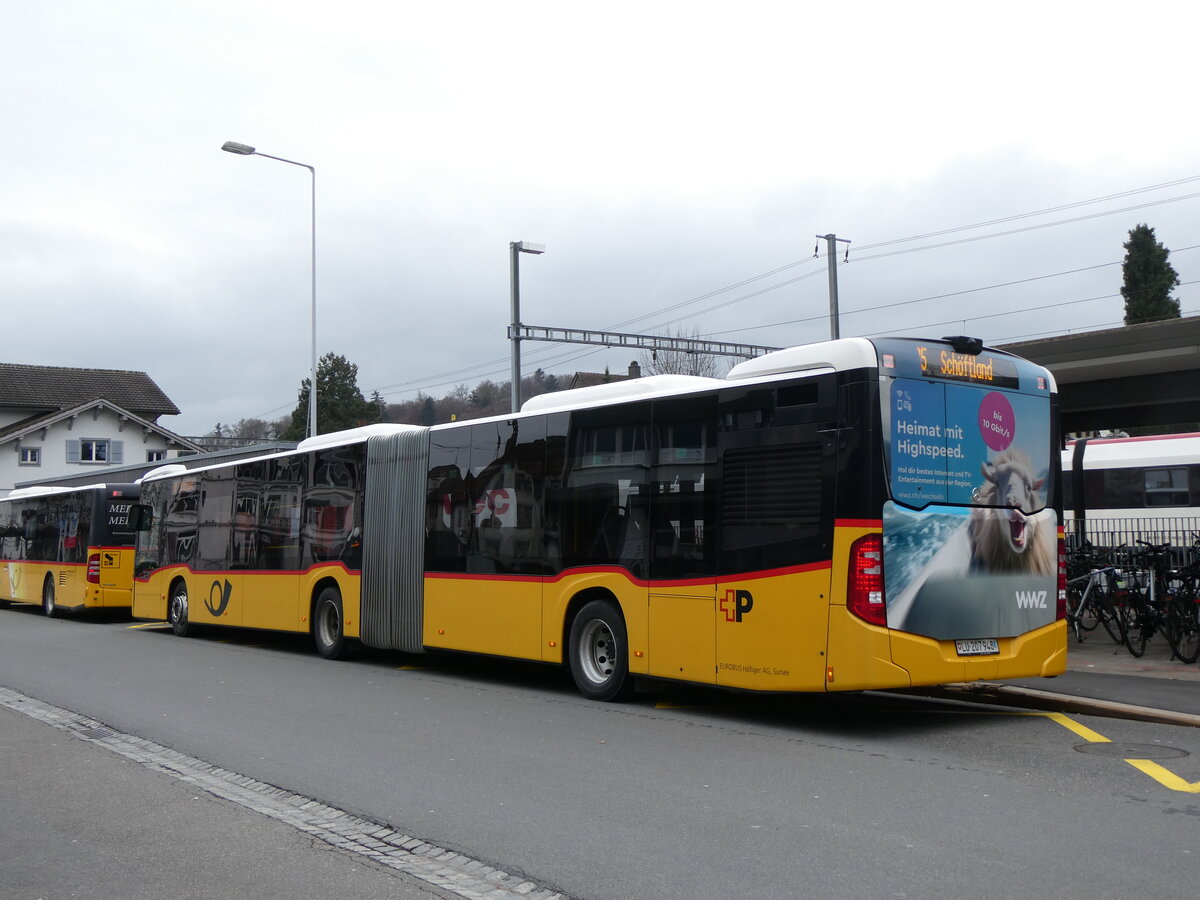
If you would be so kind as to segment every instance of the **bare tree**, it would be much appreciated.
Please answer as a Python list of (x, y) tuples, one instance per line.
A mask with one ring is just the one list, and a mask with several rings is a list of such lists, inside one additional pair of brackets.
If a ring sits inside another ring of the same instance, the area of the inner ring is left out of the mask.
[[(723, 377), (730, 367), (728, 360), (724, 357), (709, 353), (689, 352), (681, 350), (660, 350), (654, 351), (643, 350), (640, 355), (640, 364), (644, 374), (650, 375), (665, 374), (681, 374), (716, 378)], [(685, 335), (677, 331), (674, 337), (699, 340), (699, 331), (694, 331), (689, 335)]]

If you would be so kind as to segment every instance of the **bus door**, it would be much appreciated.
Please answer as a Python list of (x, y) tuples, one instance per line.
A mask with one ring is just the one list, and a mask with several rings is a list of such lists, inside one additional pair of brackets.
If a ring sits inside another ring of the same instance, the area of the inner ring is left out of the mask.
[(425, 585), (424, 644), (431, 646), (531, 659), (541, 659), (544, 532), (540, 499), (545, 461), (545, 423), (539, 419), (510, 419), (436, 432), (431, 443), (426, 520), (428, 577)]
[(189, 598), (189, 619), (193, 622), (237, 626), (242, 625), (244, 601), (242, 589), (244, 577), (234, 566), (233, 553), (235, 484), (233, 469), (208, 471), (202, 476), (192, 571), (188, 578)]
[(831, 596), (835, 487), (837, 483), (836, 379), (830, 374), (771, 385), (729, 389), (722, 393), (720, 428), (720, 529), (716, 615), (718, 684), (730, 687), (772, 690), (818, 690), (824, 688)]
[(652, 464), (648, 495), (649, 519), (648, 673), (655, 676), (704, 683), (716, 682), (717, 639), (716, 630), (716, 395), (693, 398), (679, 398), (654, 402)]

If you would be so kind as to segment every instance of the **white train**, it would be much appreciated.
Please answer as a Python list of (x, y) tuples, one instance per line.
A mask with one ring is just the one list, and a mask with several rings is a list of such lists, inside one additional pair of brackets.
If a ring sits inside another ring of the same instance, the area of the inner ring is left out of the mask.
[(1136, 546), (1136, 540), (1158, 543), (1170, 542), (1177, 547), (1190, 546), (1200, 535), (1200, 432), (1140, 437), (1078, 439), (1068, 442), (1062, 453), (1063, 505), (1069, 534), (1085, 534), (1094, 544), (1108, 546)]

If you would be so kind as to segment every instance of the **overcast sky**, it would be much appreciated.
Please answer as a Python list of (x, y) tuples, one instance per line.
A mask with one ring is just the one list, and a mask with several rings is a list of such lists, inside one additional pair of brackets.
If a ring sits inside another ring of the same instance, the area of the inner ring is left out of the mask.
[[(826, 261), (813, 256), (816, 233), (851, 239), (849, 261), (838, 266), (842, 335), (975, 333), (992, 343), (1120, 324), (1120, 262), (1129, 228), (1146, 221), (1172, 253), (1184, 315), (1200, 309), (1200, 140), (1194, 48), (1200, 17), (1196, 3), (964, 3), (652, 2), (341, 2), (0, 0), (0, 288), (4, 362), (146, 370), (183, 412), (160, 423), (183, 435), (207, 434), (217, 423), (290, 414), (310, 363), (310, 173), (269, 159), (220, 152), (228, 139), (316, 167), (318, 353), (338, 352), (359, 366), (359, 388), (397, 401), (509, 376), (509, 241), (544, 242), (545, 255), (521, 257), (522, 321), (536, 325), (699, 336), (769, 345), (808, 343), (829, 336)], [(623, 371), (635, 354), (574, 345), (524, 344), (525, 372)]]

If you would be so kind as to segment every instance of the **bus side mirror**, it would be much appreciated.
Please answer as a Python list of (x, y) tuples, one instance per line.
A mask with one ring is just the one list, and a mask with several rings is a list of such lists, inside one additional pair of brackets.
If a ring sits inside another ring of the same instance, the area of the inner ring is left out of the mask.
[(152, 507), (142, 504), (135, 504), (132, 509), (131, 514), (134, 532), (148, 532), (151, 530), (152, 518)]

